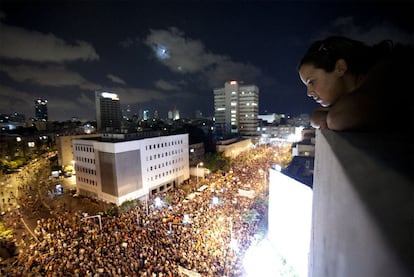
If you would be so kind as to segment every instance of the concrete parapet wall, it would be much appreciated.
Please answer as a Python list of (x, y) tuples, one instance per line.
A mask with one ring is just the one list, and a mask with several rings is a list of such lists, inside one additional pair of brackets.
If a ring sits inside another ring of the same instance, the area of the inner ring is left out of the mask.
[(344, 277), (413, 276), (413, 197), (413, 173), (406, 170), (408, 161), (412, 164), (412, 148), (403, 141), (394, 141), (395, 138), (356, 133), (337, 133), (330, 131), (318, 131), (316, 138), (316, 151), (315, 162), (311, 252), (309, 264), (309, 277)]

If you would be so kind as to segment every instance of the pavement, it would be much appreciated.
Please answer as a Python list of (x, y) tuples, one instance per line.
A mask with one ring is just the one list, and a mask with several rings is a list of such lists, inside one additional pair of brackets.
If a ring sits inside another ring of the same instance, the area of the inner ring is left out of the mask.
[[(109, 204), (96, 201), (82, 197), (74, 197), (71, 190), (76, 188), (76, 176), (65, 178), (62, 176), (58, 178), (51, 178), (51, 166), (48, 158), (46, 157), (32, 162), (17, 172), (0, 176), (0, 221), (6, 224), (7, 228), (13, 229), (15, 243), (17, 243), (17, 252), (33, 240), (38, 240), (33, 232), (37, 224), (37, 221), (46, 218), (54, 217), (56, 213), (73, 212), (78, 212), (87, 213), (91, 215), (104, 212), (112, 206)], [(63, 193), (58, 193), (56, 189), (57, 184), (63, 188)]]

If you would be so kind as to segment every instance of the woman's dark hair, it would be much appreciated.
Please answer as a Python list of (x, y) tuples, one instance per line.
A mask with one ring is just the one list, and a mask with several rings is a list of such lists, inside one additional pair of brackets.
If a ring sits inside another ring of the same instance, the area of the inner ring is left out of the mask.
[(350, 39), (345, 37), (333, 36), (334, 37), (329, 37), (323, 40), (315, 41), (310, 47), (298, 65), (298, 70), (304, 64), (311, 64), (317, 68), (321, 68), (328, 72), (332, 72), (335, 68), (336, 62), (340, 59), (344, 59), (347, 63), (349, 71), (354, 74), (364, 74), (377, 62), (379, 58), (389, 55), (392, 51), (393, 46), (392, 42), (387, 40), (373, 46), (369, 46), (360, 41)]

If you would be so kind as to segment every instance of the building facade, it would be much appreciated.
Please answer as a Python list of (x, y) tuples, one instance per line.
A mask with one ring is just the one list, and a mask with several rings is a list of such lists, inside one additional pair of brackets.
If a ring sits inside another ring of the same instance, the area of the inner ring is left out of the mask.
[(74, 166), (74, 158), (72, 144), (72, 140), (74, 139), (78, 139), (97, 138), (101, 136), (100, 134), (85, 134), (81, 135), (62, 135), (56, 136), (56, 144), (58, 151), (58, 163), (59, 165), (64, 167), (70, 165)]
[(72, 140), (76, 174), (76, 185), (79, 194), (95, 198), (119, 205), (126, 201), (145, 197), (161, 191), (165, 191), (181, 183), (189, 178), (189, 151), (188, 134), (162, 136), (132, 140), (127, 140), (110, 138), (90, 139), (76, 139)]
[(120, 104), (120, 100), (117, 94), (110, 92), (95, 91), (95, 97), (96, 113), (97, 127), (98, 131), (112, 131), (121, 129), (122, 114)]
[(242, 85), (236, 81), (230, 81), (225, 83), (224, 88), (214, 89), (215, 121), (216, 132), (222, 135), (239, 134), (243, 136), (257, 136), (258, 120), (259, 90), (257, 86), (253, 85)]
[(48, 112), (47, 105), (48, 101), (45, 99), (39, 99), (41, 98), (34, 100), (35, 114), (35, 120), (38, 121), (48, 121)]

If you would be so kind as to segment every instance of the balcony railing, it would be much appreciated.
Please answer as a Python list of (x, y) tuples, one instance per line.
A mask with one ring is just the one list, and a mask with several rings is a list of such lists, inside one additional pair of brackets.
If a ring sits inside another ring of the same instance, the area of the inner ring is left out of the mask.
[(414, 184), (413, 179), (413, 138), (405, 139), (394, 135), (380, 134), (351, 133), (327, 131), (317, 131), (315, 164), (313, 190), (313, 205), (311, 251), (309, 262), (309, 276), (319, 277), (350, 276), (355, 277), (400, 276), (412, 276), (414, 263), (413, 254), (414, 248), (413, 241), (414, 233), (413, 226), (414, 218), (413, 195)]

